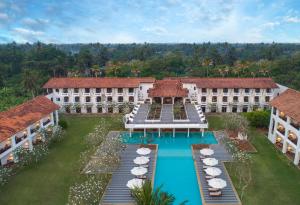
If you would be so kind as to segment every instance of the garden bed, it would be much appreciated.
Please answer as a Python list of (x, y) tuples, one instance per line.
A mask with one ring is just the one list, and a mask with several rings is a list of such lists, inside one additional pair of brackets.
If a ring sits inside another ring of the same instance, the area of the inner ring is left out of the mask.
[(174, 120), (187, 120), (187, 114), (186, 116), (185, 106), (182, 104), (175, 104), (173, 107)]
[(147, 118), (147, 120), (160, 120), (161, 112), (162, 107), (161, 104), (152, 104), (149, 111)]

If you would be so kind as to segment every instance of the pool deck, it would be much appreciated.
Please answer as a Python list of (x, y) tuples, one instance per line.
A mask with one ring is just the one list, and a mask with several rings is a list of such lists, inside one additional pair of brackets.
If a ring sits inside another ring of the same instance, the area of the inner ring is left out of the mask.
[[(232, 160), (232, 156), (228, 153), (221, 141), (221, 139), (225, 134), (222, 132), (214, 132), (216, 138), (219, 144), (201, 145), (192, 147), (193, 151), (193, 155), (197, 176), (202, 202), (203, 205), (240, 205), (242, 204), (236, 191), (225, 167), (223, 162), (230, 161)], [(205, 178), (206, 173), (205, 173), (203, 168), (203, 164), (200, 158), (200, 149), (205, 147), (209, 147), (215, 151), (214, 155), (212, 156), (219, 160), (219, 164), (216, 166), (222, 170), (222, 174), (219, 177), (223, 179), (227, 182), (227, 186), (222, 191), (222, 195), (219, 197), (213, 197), (209, 196), (208, 184)]]
[[(128, 181), (134, 178), (134, 175), (131, 174), (130, 170), (137, 165), (134, 164), (133, 159), (139, 155), (135, 152), (141, 145), (127, 144), (125, 150), (121, 154), (121, 160), (120, 165), (116, 171), (113, 174), (108, 186), (107, 187), (105, 192), (102, 197), (100, 204), (103, 205), (133, 205), (135, 204), (134, 200), (131, 196), (129, 188), (126, 185)], [(155, 169), (156, 165), (157, 153), (157, 145), (150, 145), (156, 147), (154, 151), (152, 148), (152, 151), (149, 156), (150, 156), (149, 168), (148, 169), (147, 178), (152, 180), (153, 185), (154, 183)]]

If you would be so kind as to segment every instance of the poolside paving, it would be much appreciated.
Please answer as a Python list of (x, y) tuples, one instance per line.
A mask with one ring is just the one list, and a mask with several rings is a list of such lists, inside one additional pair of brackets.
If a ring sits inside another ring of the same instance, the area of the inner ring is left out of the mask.
[[(112, 178), (101, 200), (100, 205), (127, 205), (136, 204), (131, 196), (129, 188), (126, 185), (128, 181), (134, 178), (134, 175), (131, 174), (130, 170), (137, 165), (134, 164), (133, 159), (139, 155), (135, 152), (139, 147), (139, 145), (128, 144), (125, 149), (121, 154), (121, 160), (119, 168), (113, 173)], [(149, 168), (148, 169), (147, 178), (153, 181), (155, 172), (156, 160), (157, 151), (152, 151), (149, 156), (150, 156)]]
[(218, 197), (213, 197), (209, 196), (209, 192), (208, 190), (209, 186), (205, 178), (206, 174), (204, 171), (203, 166), (202, 160), (200, 158), (200, 148), (193, 149), (193, 153), (196, 169), (201, 195), (203, 205), (214, 205), (218, 204), (223, 205), (241, 205), (241, 202), (235, 189), (228, 174), (223, 162), (232, 160), (232, 157), (227, 151), (221, 140), (224, 135), (222, 132), (215, 132), (215, 134), (218, 144), (206, 145), (215, 151), (214, 155), (212, 156), (219, 160), (219, 164), (216, 166), (222, 170), (222, 174), (218, 177), (223, 179), (227, 182), (227, 186), (222, 191), (222, 195)]

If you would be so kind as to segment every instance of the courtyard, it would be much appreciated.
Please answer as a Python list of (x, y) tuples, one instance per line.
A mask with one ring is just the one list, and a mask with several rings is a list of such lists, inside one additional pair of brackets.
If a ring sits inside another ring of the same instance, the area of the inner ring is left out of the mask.
[[(100, 118), (104, 118), (110, 125), (109, 130), (123, 130), (123, 125), (121, 119), (122, 115), (117, 115), (118, 117), (106, 115), (108, 116), (62, 116), (68, 122), (69, 126), (66, 132), (64, 140), (52, 147), (50, 153), (44, 161), (34, 166), (26, 168), (12, 178), (8, 184), (0, 188), (0, 204), (61, 204), (66, 204), (68, 200), (69, 187), (77, 180), (83, 177), (78, 173), (77, 164), (80, 157), (80, 153), (86, 149), (83, 138), (99, 123)], [(253, 160), (251, 167), (253, 180), (242, 199), (242, 204), (265, 204), (266, 201), (271, 204), (299, 204), (300, 174), (299, 170), (275, 148), (272, 145), (265, 136), (264, 132), (252, 128), (251, 131), (251, 142), (259, 152), (252, 154)], [(223, 128), (221, 115), (207, 116), (211, 130), (219, 130)], [(234, 177), (233, 167), (226, 163), (226, 166), (234, 184), (238, 183), (238, 179)], [(236, 190), (240, 193), (239, 189)]]

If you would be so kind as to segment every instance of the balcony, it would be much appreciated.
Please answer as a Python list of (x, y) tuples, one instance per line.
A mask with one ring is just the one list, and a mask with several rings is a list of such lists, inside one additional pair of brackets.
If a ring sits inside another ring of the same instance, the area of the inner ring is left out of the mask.
[(279, 118), (285, 121), (287, 121), (287, 117), (286, 117), (285, 113), (281, 112), (279, 114)]
[(27, 138), (27, 135), (24, 135), (20, 137), (16, 137), (15, 140), (16, 144), (17, 144)]
[(4, 153), (6, 151), (11, 148), (11, 145), (5, 145), (4, 147), (0, 149), (0, 154)]
[(32, 133), (32, 134), (38, 131), (40, 128), (39, 126), (38, 126), (34, 128), (30, 128), (30, 133)]
[(296, 122), (291, 121), (291, 123), (290, 123), (292, 127), (293, 127), (298, 130), (300, 129), (300, 124)]
[(52, 120), (48, 119), (44, 122), (43, 121), (43, 126), (44, 126), (48, 125), (51, 121)]
[(277, 131), (284, 135), (285, 135), (285, 128), (281, 125), (279, 125), (277, 129)]
[(288, 139), (296, 145), (297, 145), (298, 139), (296, 135), (292, 132), (289, 132)]

